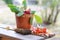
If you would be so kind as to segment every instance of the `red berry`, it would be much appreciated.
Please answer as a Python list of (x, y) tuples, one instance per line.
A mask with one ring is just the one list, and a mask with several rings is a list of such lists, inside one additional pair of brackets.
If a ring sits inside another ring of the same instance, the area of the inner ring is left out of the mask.
[(43, 29), (43, 33), (46, 33), (46, 30), (48, 29), (44, 28)]

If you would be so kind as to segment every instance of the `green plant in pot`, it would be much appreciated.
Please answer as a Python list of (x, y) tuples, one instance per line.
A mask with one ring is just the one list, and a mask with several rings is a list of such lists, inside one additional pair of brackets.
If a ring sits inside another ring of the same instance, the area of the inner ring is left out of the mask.
[[(48, 25), (52, 24), (56, 24), (55, 23), (57, 19), (58, 13), (59, 15), (59, 10), (58, 9), (60, 4), (60, 0), (42, 0), (42, 6), (45, 7), (45, 18), (44, 16), (45, 20), (44, 18), (44, 24)], [(48, 7), (51, 11), (52, 12), (47, 13), (48, 8), (47, 10)], [(56, 16), (55, 14), (56, 12)], [(55, 15), (55, 16), (54, 17), (54, 15)]]
[(26, 29), (30, 29), (31, 27), (33, 18), (35, 17), (36, 21), (38, 24), (42, 24), (42, 18), (37, 15), (35, 15), (35, 12), (37, 11), (31, 11), (30, 9), (26, 10), (27, 8), (26, 0), (22, 0), (24, 1), (22, 3), (23, 7), (18, 7), (14, 5), (12, 1), (14, 0), (4, 0), (7, 4), (11, 11), (14, 12), (16, 16), (16, 20), (17, 28)]

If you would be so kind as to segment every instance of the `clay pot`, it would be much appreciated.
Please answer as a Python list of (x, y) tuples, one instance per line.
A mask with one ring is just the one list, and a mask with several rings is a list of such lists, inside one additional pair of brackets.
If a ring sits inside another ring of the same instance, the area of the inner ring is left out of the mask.
[(16, 16), (16, 20), (17, 28), (26, 29), (30, 29), (31, 28), (30, 19), (30, 17), (31, 19), (30, 14), (25, 14), (21, 16)]

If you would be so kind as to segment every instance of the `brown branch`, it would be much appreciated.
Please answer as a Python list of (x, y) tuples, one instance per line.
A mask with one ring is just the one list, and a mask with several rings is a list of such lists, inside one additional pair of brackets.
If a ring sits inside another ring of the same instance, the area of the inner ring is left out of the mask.
[(53, 8), (51, 13), (48, 18), (48, 23), (50, 21), (52, 16), (53, 16), (54, 8)]
[(58, 6), (57, 5), (57, 10), (54, 20), (54, 24), (56, 22), (58, 14), (59, 14)]

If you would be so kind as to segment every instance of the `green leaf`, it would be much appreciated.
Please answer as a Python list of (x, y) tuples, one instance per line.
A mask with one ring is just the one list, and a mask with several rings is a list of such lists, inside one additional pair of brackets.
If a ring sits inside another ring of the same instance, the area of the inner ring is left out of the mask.
[(30, 22), (31, 26), (32, 25), (33, 17), (31, 17)]
[(40, 16), (36, 15), (35, 14), (35, 19), (38, 24), (42, 24), (42, 18)]
[(24, 7), (25, 10), (27, 7), (27, 5), (26, 0), (24, 0), (22, 3)]
[(8, 6), (11, 10), (13, 12), (19, 12), (20, 11), (19, 7), (17, 7), (11, 4), (8, 4)]
[[(32, 16), (30, 20), (30, 24), (32, 25), (33, 17), (35, 16)], [(34, 15), (36, 11), (31, 11), (31, 14)]]
[(32, 11), (30, 12), (34, 15), (36, 11)]
[(2, 0), (7, 4), (13, 4), (13, 0)]
[(13, 5), (13, 0), (5, 0), (3, 1), (7, 4), (11, 11), (16, 13), (20, 11), (19, 8)]
[(16, 15), (18, 16), (22, 16), (24, 14), (20, 12)]

